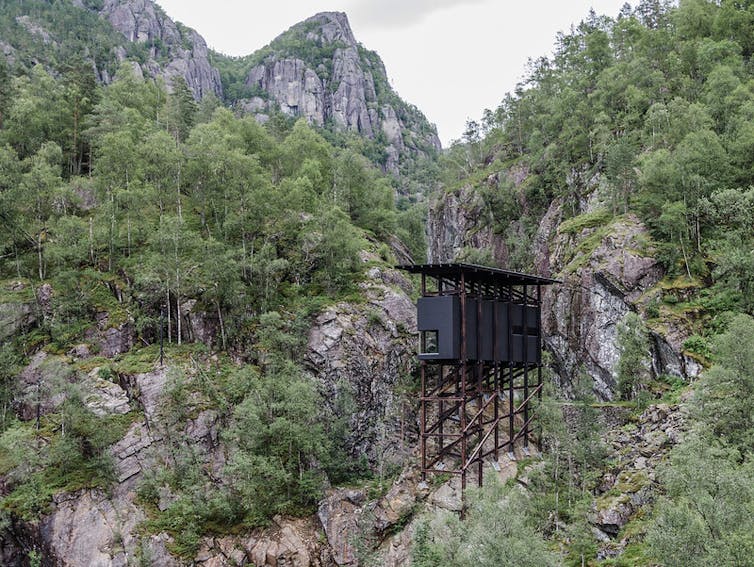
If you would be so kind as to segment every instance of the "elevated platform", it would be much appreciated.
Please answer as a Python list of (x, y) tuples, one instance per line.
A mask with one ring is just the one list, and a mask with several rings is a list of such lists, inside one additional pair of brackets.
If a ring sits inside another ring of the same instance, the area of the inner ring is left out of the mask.
[(398, 266), (402, 270), (421, 275), (421, 297), (418, 302), (419, 358), (421, 362), (420, 422), (422, 474), (439, 473), (461, 476), (461, 488), (465, 490), (468, 474), (482, 486), (484, 469), (510, 455), (514, 461), (517, 453), (527, 455), (532, 438), (533, 420), (531, 402), (542, 395), (541, 353), (541, 287), (559, 283), (556, 279), (464, 263), (442, 263)]

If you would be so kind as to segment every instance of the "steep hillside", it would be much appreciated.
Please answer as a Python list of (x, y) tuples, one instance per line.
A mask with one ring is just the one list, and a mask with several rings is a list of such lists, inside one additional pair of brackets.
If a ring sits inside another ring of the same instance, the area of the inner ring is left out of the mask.
[(387, 170), (396, 173), (404, 166), (418, 158), (434, 157), (441, 146), (436, 131), (418, 109), (401, 100), (389, 84), (386, 71), (380, 57), (357, 43), (345, 13), (325, 12), (312, 17), (286, 31), (267, 46), (246, 58), (235, 60), (215, 60), (225, 70), (224, 81), (232, 102), (238, 107), (257, 116), (261, 120), (268, 120), (270, 111), (277, 110), (288, 116), (304, 117), (312, 124), (341, 133), (356, 133), (371, 141), (375, 160)]
[(162, 80), (169, 90), (184, 88), (183, 81), (197, 102), (212, 94), (241, 113), (250, 113), (263, 123), (278, 115), (292, 120), (302, 117), (328, 135), (330, 141), (340, 146), (351, 145), (386, 171), (401, 176), (401, 189), (404, 194), (423, 193), (416, 180), (423, 177), (441, 147), (435, 128), (418, 109), (402, 100), (391, 87), (380, 56), (357, 43), (345, 14), (332, 12), (317, 14), (280, 35), (271, 44), (246, 57), (236, 58), (209, 51), (201, 34), (172, 20), (153, 0), (66, 0), (52, 3), (41, 0), (11, 1), (0, 6), (0, 53), (12, 72), (27, 72), (38, 63), (58, 79), (81, 83), (93, 72), (96, 82), (110, 84), (120, 66), (128, 61), (142, 76)]
[[(549, 454), (537, 475), (525, 475), (529, 502), (517, 509), (521, 520), (563, 547), (568, 564), (613, 565), (733, 565), (748, 553), (749, 541), (736, 521), (748, 526), (754, 498), (744, 486), (750, 476), (752, 413), (747, 399), (752, 386), (751, 228), (751, 108), (754, 103), (750, 3), (695, 1), (667, 4), (643, 1), (634, 10), (627, 6), (613, 19), (591, 13), (572, 33), (559, 36), (555, 56), (535, 61), (525, 82), (479, 124), (469, 123), (465, 138), (441, 157), (444, 188), (433, 196), (427, 227), (432, 261), (464, 260), (532, 271), (564, 280), (545, 291), (543, 328), (555, 387), (555, 416), (566, 421), (566, 428), (544, 420), (545, 442)], [(428, 517), (421, 527), (422, 542), (413, 556), (419, 565), (472, 564), (462, 539), (447, 543), (453, 524)], [(463, 529), (466, 538), (475, 538), (489, 524), (503, 519), (480, 504), (478, 523)], [(474, 553), (496, 548), (479, 538)], [(537, 538), (521, 536), (520, 544), (537, 545)], [(507, 506), (512, 496), (492, 495)]]
[(388, 266), (406, 258), (412, 220), (396, 210), (392, 181), (354, 149), (332, 146), (303, 119), (266, 129), (252, 117), (236, 117), (227, 109), (197, 105), (187, 88), (171, 92), (125, 64), (108, 86), (87, 83), (91, 98), (82, 96), (75, 83), (55, 80), (41, 65), (4, 79), (3, 121), (0, 133), (0, 465), (0, 562), (4, 565), (180, 564), (226, 560), (238, 551), (265, 558), (307, 553), (309, 543), (326, 558), (332, 553), (312, 515), (331, 484), (349, 484), (381, 494), (409, 456), (415, 442), (409, 393), (412, 389), (413, 308), (410, 283)]
[[(343, 14), (325, 12), (295, 26), (258, 53), (237, 60), (206, 52), (202, 42), (146, 0), (63, 2), (27, 1), (0, 4), (0, 403), (0, 562), (4, 565), (386, 565), (499, 567), (503, 565), (747, 565), (752, 557), (754, 525), (754, 223), (752, 9), (748, 2), (689, 0), (676, 5), (648, 0), (612, 19), (591, 14), (572, 33), (560, 36), (555, 55), (534, 62), (528, 81), (435, 161), (436, 137), (422, 116), (390, 91), (381, 61), (357, 43)], [(467, 495), (464, 521), (458, 479), (421, 479), (416, 469), (413, 282), (390, 266), (423, 256), (421, 210), (396, 205), (394, 171), (412, 173), (413, 192), (429, 191), (437, 167), (444, 186), (432, 194), (427, 227), (430, 260), (487, 263), (561, 278), (543, 297), (548, 390), (536, 409), (540, 453), (516, 451), (487, 466), (491, 485)], [(236, 114), (205, 94), (221, 92), (206, 58), (219, 68), (225, 101), (236, 105)], [(153, 76), (185, 77), (167, 87)]]
[(738, 28), (748, 11), (729, 3), (687, 2), (677, 8), (643, 3), (635, 10), (624, 10), (615, 20), (592, 14), (571, 34), (560, 37), (554, 57), (537, 61), (526, 83), (480, 124), (471, 124), (465, 142), (450, 149), (446, 161), (444, 190), (436, 195), (429, 220), (430, 258), (442, 261), (459, 255), (563, 277), (567, 282), (548, 299), (557, 309), (558, 328), (551, 327), (551, 347), (566, 381), (572, 380), (582, 364), (597, 382), (602, 398), (611, 395), (604, 386), (617, 383), (617, 323), (629, 310), (644, 315), (657, 343), (653, 372), (695, 377), (707, 353), (706, 338), (724, 328), (727, 312), (751, 312), (749, 263), (744, 258), (751, 240), (748, 219), (729, 211), (746, 209), (754, 179), (748, 156), (751, 102), (750, 40)]
[(162, 78), (170, 88), (176, 78), (183, 78), (197, 101), (210, 93), (222, 98), (222, 87), (218, 71), (209, 64), (207, 47), (203, 38), (194, 31), (172, 21), (159, 6), (150, 0), (101, 0), (48, 2), (37, 0), (20, 2), (14, 1), (4, 2), (0, 10), (0, 46), (11, 66), (26, 70), (38, 62), (57, 74), (65, 75), (72, 65), (93, 68), (99, 82), (107, 84), (111, 82), (119, 65), (125, 60), (136, 64), (145, 77)]

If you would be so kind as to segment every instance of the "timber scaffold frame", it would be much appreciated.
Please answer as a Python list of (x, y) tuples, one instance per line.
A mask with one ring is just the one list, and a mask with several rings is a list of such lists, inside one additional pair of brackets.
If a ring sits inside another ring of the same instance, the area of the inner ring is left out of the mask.
[(484, 462), (491, 457), (494, 468), (503, 450), (513, 458), (516, 445), (527, 455), (533, 432), (531, 402), (542, 394), (541, 321), (542, 285), (559, 284), (557, 280), (475, 265), (455, 263), (447, 264), (405, 265), (398, 268), (421, 275), (421, 297), (418, 304), (418, 327), (421, 334), (420, 361), (421, 386), (420, 405), (420, 433), (422, 478), (431, 473), (460, 475), (462, 491), (467, 487), (467, 476), (471, 473), (482, 487)]

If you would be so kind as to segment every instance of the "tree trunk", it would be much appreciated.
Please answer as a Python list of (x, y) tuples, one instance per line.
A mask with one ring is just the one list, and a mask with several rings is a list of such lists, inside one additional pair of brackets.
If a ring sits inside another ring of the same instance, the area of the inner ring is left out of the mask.
[(21, 279), (21, 275), (20, 262), (17, 245), (16, 244), (14, 239), (13, 249), (14, 247), (14, 252), (16, 267), (17, 275), (18, 279)]
[(178, 173), (176, 182), (177, 204), (177, 211), (179, 220), (183, 221), (182, 216), (181, 194), (180, 192), (180, 182), (181, 174), (180, 163), (178, 169)]
[(178, 271), (176, 271), (176, 314), (177, 344), (180, 345), (182, 341), (182, 320), (180, 296), (180, 281)]
[(220, 306), (219, 301), (215, 301), (220, 325), (222, 346), (223, 350), (226, 350), (226, 340), (224, 324), (222, 313)]
[(42, 235), (43, 229), (41, 229), (37, 236), (37, 242), (38, 264), (38, 273), (40, 281), (43, 281), (45, 276), (44, 269), (43, 251), (42, 242)]
[(166, 287), (166, 303), (167, 315), (168, 343), (172, 343), (172, 322), (170, 302), (170, 294), (169, 287)]
[(679, 240), (684, 259), (685, 265), (689, 279), (693, 279), (691, 274), (689, 265), (688, 258), (685, 247), (683, 243), (683, 239), (681, 235), (679, 235)]
[(115, 224), (115, 204), (114, 193), (111, 187), (111, 216), (109, 245), (108, 266), (108, 272), (112, 271), (112, 260), (114, 253), (114, 246)]
[(94, 258), (93, 239), (93, 217), (90, 216), (89, 221), (89, 250), (90, 260), (93, 266), (95, 262)]

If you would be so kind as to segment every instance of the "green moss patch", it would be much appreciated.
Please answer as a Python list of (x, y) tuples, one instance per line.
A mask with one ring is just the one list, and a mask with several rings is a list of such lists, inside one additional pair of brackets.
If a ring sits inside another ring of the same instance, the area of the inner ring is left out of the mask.
[(613, 218), (612, 212), (605, 210), (599, 210), (597, 211), (582, 214), (564, 221), (559, 225), (557, 230), (559, 234), (578, 234), (584, 229), (600, 227), (609, 223)]

